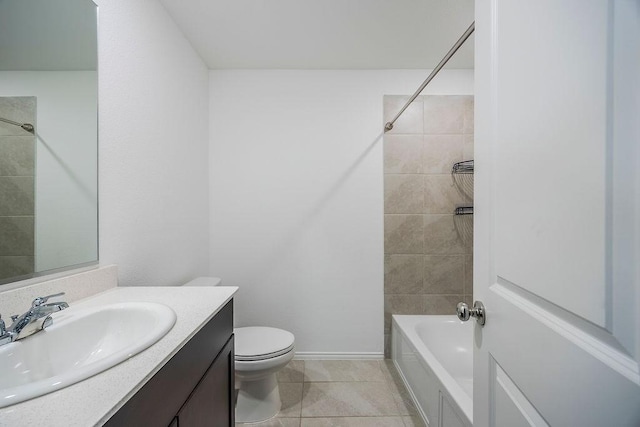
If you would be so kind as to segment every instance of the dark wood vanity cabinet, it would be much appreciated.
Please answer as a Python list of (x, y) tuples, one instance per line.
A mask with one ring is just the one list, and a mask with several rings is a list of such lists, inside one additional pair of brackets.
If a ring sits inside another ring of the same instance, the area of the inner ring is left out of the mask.
[[(233, 368), (233, 338), (231, 338), (225, 347), (220, 353), (178, 414), (177, 418), (179, 427), (227, 426), (234, 425), (232, 400), (228, 398), (229, 390), (233, 390), (233, 379), (229, 374), (229, 370)], [(212, 399), (211, 396), (225, 396), (225, 399)]]
[(117, 412), (113, 415), (105, 425), (109, 427), (123, 426), (176, 427), (223, 427), (234, 426), (234, 349), (233, 326), (233, 305), (231, 300), (177, 353)]

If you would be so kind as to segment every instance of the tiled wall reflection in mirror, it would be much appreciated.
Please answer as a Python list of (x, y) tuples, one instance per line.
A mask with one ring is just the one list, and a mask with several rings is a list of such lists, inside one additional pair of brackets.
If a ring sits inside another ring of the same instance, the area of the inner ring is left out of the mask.
[[(35, 231), (35, 135), (17, 125), (0, 121), (0, 280), (34, 273)], [(20, 123), (36, 124), (36, 97), (0, 97), (0, 118)]]

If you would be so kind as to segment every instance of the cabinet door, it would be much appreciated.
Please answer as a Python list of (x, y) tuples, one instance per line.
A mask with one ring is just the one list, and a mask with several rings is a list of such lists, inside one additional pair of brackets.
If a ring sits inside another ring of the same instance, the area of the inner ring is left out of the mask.
[(233, 399), (234, 393), (234, 337), (232, 336), (210, 367), (179, 413), (178, 418), (180, 427), (234, 427), (234, 403)]
[[(178, 413), (212, 366), (212, 360), (216, 354), (219, 358), (225, 351), (233, 332), (233, 301), (230, 301), (193, 337), (121, 408), (108, 420), (104, 427), (145, 426), (163, 427), (171, 424)], [(233, 368), (233, 362), (228, 367)], [(233, 379), (233, 369), (230, 377)]]

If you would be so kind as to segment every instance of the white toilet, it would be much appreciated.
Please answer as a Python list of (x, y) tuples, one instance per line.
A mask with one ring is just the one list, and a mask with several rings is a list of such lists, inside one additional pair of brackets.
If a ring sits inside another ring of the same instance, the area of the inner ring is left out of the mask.
[[(276, 373), (287, 365), (294, 356), (294, 335), (286, 330), (268, 327), (243, 327), (234, 329), (235, 341), (235, 367), (236, 387), (238, 394), (236, 405), (236, 423), (251, 423), (263, 421), (273, 417), (278, 413), (281, 407), (281, 403)], [(183, 286), (216, 286), (221, 284), (221, 278), (205, 277), (198, 277)]]

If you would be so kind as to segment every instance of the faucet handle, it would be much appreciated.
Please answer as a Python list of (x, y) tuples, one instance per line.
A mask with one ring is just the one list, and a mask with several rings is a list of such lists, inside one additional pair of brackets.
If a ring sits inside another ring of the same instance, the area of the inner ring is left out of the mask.
[(40, 306), (45, 303), (51, 298), (58, 297), (66, 294), (64, 293), (66, 292), (61, 292), (59, 293), (46, 296), (40, 297), (35, 298), (32, 303), (32, 308), (34, 308)]

